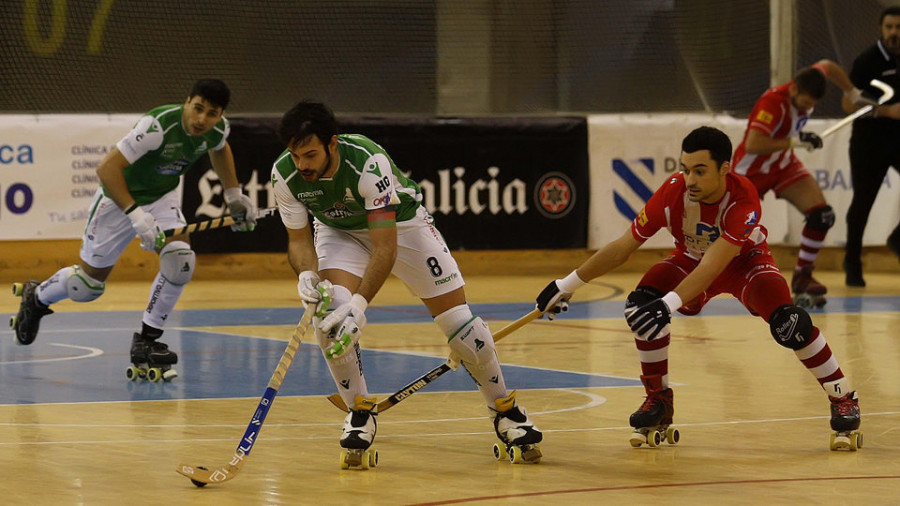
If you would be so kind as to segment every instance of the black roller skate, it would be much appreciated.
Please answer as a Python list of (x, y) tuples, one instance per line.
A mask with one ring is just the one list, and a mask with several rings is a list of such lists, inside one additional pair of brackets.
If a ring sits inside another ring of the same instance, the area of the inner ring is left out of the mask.
[(130, 351), (132, 364), (126, 371), (126, 376), (129, 380), (146, 379), (151, 382), (170, 381), (177, 377), (179, 373), (170, 367), (177, 363), (178, 358), (176, 353), (171, 351), (165, 343), (159, 342), (154, 338), (148, 338), (139, 333), (135, 333)]
[(641, 379), (644, 384), (647, 395), (645, 400), (641, 407), (630, 416), (630, 425), (635, 429), (630, 438), (631, 447), (637, 448), (644, 444), (652, 448), (658, 447), (664, 440), (673, 446), (680, 440), (680, 434), (678, 430), (670, 426), (673, 422), (674, 408), (674, 396), (671, 388), (662, 389), (662, 377), (658, 375), (645, 376), (641, 375)]
[(861, 420), (857, 392), (853, 391), (842, 395), (841, 380), (823, 384), (828, 396), (831, 406), (831, 413), (830, 426), (835, 431), (830, 437), (830, 447), (831, 451), (842, 450), (855, 451), (863, 447), (863, 435), (858, 430)]
[(16, 338), (18, 343), (24, 345), (30, 345), (36, 338), (39, 328), (41, 318), (46, 315), (54, 313), (50, 308), (39, 301), (36, 296), (36, 290), (40, 283), (34, 280), (23, 283), (14, 283), (12, 287), (13, 294), (22, 298), (18, 313), (10, 318), (10, 328), (14, 330)]
[(539, 463), (542, 457), (542, 453), (538, 443), (542, 442), (542, 434), (527, 415), (526, 410), (515, 405), (516, 390), (506, 397), (495, 400), (496, 409), (491, 410), (495, 432), (502, 443), (494, 443), (493, 448), (494, 457), (498, 460), (508, 460), (512, 463)]
[(865, 287), (866, 283), (863, 277), (863, 271), (861, 261), (862, 260), (856, 259), (855, 260), (845, 257), (843, 262), (843, 266), (845, 273), (845, 285), (851, 287)]
[(340, 455), (340, 463), (341, 469), (347, 469), (354, 468), (367, 469), (376, 467), (378, 462), (378, 451), (370, 448), (373, 443), (377, 428), (375, 407), (377, 399), (360, 396), (356, 396), (353, 407), (345, 419), (340, 440), (340, 445), (343, 449)]
[(791, 288), (793, 293), (793, 302), (796, 306), (806, 308), (822, 308), (827, 302), (825, 295), (828, 289), (812, 276), (813, 265), (807, 265), (799, 269), (795, 269), (791, 284)]

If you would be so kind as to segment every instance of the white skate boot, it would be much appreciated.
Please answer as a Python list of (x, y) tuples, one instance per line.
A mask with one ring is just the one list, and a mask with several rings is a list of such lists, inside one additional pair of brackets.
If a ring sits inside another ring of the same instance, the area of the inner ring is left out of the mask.
[(516, 407), (515, 400), (516, 392), (514, 391), (506, 397), (495, 400), (496, 409), (491, 409), (495, 432), (502, 443), (494, 443), (493, 448), (494, 457), (498, 460), (508, 460), (512, 463), (539, 463), (542, 457), (541, 451), (537, 443), (542, 442), (542, 434), (528, 416), (524, 408)]
[(376, 398), (370, 397), (356, 396), (353, 407), (345, 419), (340, 440), (340, 444), (343, 449), (340, 456), (341, 469), (357, 468), (368, 469), (377, 465), (378, 461), (378, 455), (377, 450), (369, 449), (374, 440), (377, 427), (375, 416)]

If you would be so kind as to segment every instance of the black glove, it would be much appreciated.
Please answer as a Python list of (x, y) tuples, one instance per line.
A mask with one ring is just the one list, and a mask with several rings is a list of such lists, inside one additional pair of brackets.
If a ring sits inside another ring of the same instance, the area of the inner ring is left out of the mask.
[(660, 297), (636, 309), (626, 316), (626, 320), (631, 330), (647, 340), (651, 341), (657, 337), (664, 327), (670, 323), (671, 319), (671, 312), (667, 306)]
[(794, 146), (803, 147), (810, 151), (815, 149), (819, 149), (823, 147), (823, 141), (815, 132), (806, 132), (802, 131), (798, 133), (799, 142), (794, 143)]
[(547, 315), (549, 320), (553, 320), (558, 313), (568, 311), (569, 303), (572, 293), (562, 291), (559, 286), (556, 279), (547, 285), (538, 296), (536, 300), (536, 309)]

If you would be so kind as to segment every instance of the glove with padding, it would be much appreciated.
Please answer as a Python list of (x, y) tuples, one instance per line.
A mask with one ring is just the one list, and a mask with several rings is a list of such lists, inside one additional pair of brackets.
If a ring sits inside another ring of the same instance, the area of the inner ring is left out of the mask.
[(152, 214), (145, 212), (142, 208), (135, 206), (125, 215), (131, 220), (133, 228), (141, 241), (141, 248), (147, 251), (159, 251), (165, 244), (165, 233), (157, 224)]
[(811, 151), (822, 148), (823, 146), (823, 141), (815, 132), (808, 132), (800, 131), (797, 138), (791, 137), (791, 147), (801, 147)]
[(231, 230), (245, 232), (254, 230), (257, 223), (257, 209), (250, 198), (246, 195), (242, 193), (241, 189), (237, 187), (224, 189), (224, 199), (230, 214), (235, 220), (235, 224), (231, 226)]
[(858, 108), (869, 106), (877, 107), (879, 105), (877, 99), (873, 98), (866, 93), (855, 87), (845, 93), (845, 96)]
[(329, 280), (321, 281), (318, 272), (308, 270), (300, 273), (298, 277), (298, 283), (297, 287), (298, 293), (302, 301), (306, 304), (312, 304), (316, 305), (314, 315), (320, 318), (324, 317), (325, 313), (329, 309), (334, 293), (334, 289), (332, 284)]
[(340, 306), (334, 311), (323, 319), (319, 326), (320, 330), (327, 334), (333, 328), (337, 327), (336, 338), (337, 342), (326, 350), (326, 357), (331, 358), (337, 358), (352, 347), (361, 338), (361, 331), (366, 323), (365, 311), (368, 303), (364, 297), (359, 294), (354, 294), (348, 302)]
[(549, 283), (540, 293), (537, 298), (535, 307), (544, 314), (546, 314), (549, 320), (553, 320), (560, 312), (567, 312), (569, 308), (569, 300), (573, 294), (570, 292), (566, 292), (561, 289), (558, 284), (560, 280), (554, 280)]
[(671, 321), (671, 310), (661, 297), (635, 309), (630, 308), (626, 310), (626, 321), (632, 331), (648, 341), (655, 339), (660, 333)]

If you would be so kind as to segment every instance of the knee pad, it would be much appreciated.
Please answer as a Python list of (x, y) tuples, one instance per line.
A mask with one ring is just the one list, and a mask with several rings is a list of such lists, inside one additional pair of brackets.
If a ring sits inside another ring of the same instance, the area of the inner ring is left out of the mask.
[(105, 282), (98, 281), (89, 276), (77, 265), (67, 268), (67, 276), (64, 282), (68, 297), (75, 302), (90, 302), (100, 297), (105, 292)]
[(793, 305), (786, 304), (777, 308), (770, 317), (769, 321), (771, 334), (777, 343), (792, 350), (798, 350), (807, 346), (814, 335), (814, 329), (811, 318), (805, 310)]
[(819, 231), (827, 231), (835, 224), (835, 215), (832, 207), (826, 204), (825, 206), (819, 207), (813, 210), (806, 215), (806, 223), (809, 228)]
[(174, 241), (165, 245), (160, 252), (160, 272), (163, 278), (171, 284), (179, 286), (184, 285), (191, 280), (195, 268), (196, 256), (188, 244), (182, 241)]
[(663, 293), (655, 288), (648, 286), (639, 286), (627, 296), (625, 308), (625, 315), (627, 316), (635, 309), (656, 299), (663, 297)]
[(451, 350), (457, 354), (465, 365), (478, 365), (492, 361), (496, 357), (493, 337), (486, 323), (479, 317), (474, 317), (462, 327), (447, 341)]

